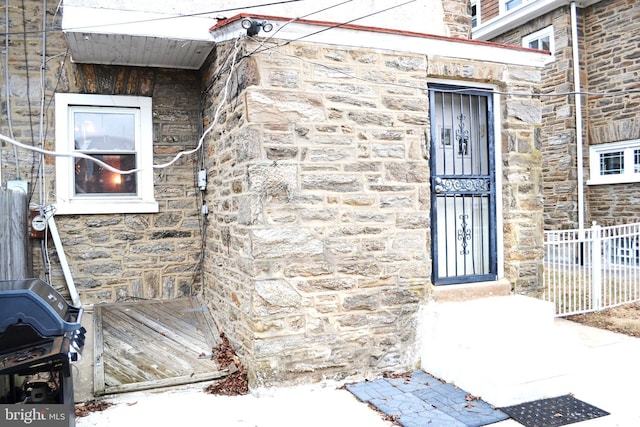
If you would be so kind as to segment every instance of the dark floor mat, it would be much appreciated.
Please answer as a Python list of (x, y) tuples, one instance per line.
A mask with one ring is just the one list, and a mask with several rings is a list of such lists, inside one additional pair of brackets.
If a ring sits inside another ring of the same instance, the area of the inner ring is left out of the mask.
[(510, 416), (525, 427), (550, 427), (561, 426), (609, 415), (609, 413), (577, 399), (570, 395), (565, 395), (557, 397), (533, 401), (507, 407), (500, 408), (500, 410)]

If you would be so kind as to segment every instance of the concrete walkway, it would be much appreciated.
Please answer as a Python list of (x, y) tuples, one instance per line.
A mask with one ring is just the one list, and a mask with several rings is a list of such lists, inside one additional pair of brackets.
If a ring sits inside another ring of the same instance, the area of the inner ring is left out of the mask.
[[(116, 404), (103, 412), (96, 412), (76, 420), (78, 427), (94, 426), (175, 425), (212, 425), (230, 427), (313, 427), (317, 426), (346, 427), (391, 427), (394, 423), (383, 420), (382, 415), (358, 400), (348, 391), (338, 388), (339, 384), (329, 383), (273, 390), (261, 390), (251, 395), (234, 397), (214, 396), (203, 392), (204, 385), (193, 385), (180, 389), (133, 393), (106, 399)], [(539, 363), (554, 364), (566, 357), (571, 358), (574, 369), (568, 378), (572, 392), (576, 398), (609, 412), (608, 416), (571, 425), (582, 427), (621, 427), (640, 426), (640, 405), (637, 399), (640, 380), (640, 339), (584, 326), (558, 318), (556, 324), (576, 340), (571, 354), (548, 354), (548, 358)], [(512, 427), (522, 425), (510, 419), (491, 425), (498, 427)], [(425, 425), (438, 425), (425, 420)]]

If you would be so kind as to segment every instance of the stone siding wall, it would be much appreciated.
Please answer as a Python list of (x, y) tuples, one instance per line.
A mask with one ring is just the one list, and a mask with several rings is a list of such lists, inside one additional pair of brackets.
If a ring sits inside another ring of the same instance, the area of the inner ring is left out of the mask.
[[(577, 228), (578, 224), (577, 179), (577, 168), (575, 134), (575, 99), (570, 94), (560, 96), (546, 96), (541, 98), (543, 106), (543, 125), (540, 131), (543, 159), (544, 202), (545, 212), (544, 220), (546, 228), (555, 230)], [(554, 59), (548, 63), (543, 72), (541, 93), (549, 95), (567, 93), (573, 91), (573, 81), (571, 27), (569, 7), (566, 6), (535, 19), (518, 28), (504, 34), (493, 40), (502, 43), (521, 46), (523, 37), (552, 25), (554, 29), (555, 46)]]
[[(586, 9), (584, 31), (585, 43), (587, 47), (583, 56), (588, 80), (588, 90), (594, 92), (624, 91), (630, 89), (637, 89), (638, 74), (640, 70), (640, 52), (638, 47), (640, 40), (640, 4), (621, 0), (604, 0)], [(637, 94), (622, 94), (614, 96), (591, 96), (585, 101), (588, 108), (587, 136), (589, 144), (594, 145), (636, 139), (640, 139), (640, 118), (638, 114), (640, 99)], [(637, 202), (640, 195), (640, 190), (637, 184), (615, 184), (587, 186), (587, 221), (598, 221), (602, 226), (640, 221), (640, 209)], [(585, 178), (589, 178), (588, 161)]]
[[(201, 276), (197, 274), (200, 255), (201, 228), (194, 176), (195, 158), (182, 159), (168, 169), (156, 170), (154, 180), (156, 198), (160, 206), (160, 214), (151, 215), (76, 215), (56, 216), (56, 222), (73, 277), (84, 304), (142, 298), (170, 298), (193, 293), (201, 289)], [(43, 127), (45, 149), (53, 149), (55, 130), (53, 94), (59, 92), (152, 96), (153, 100), (153, 126), (155, 163), (166, 162), (176, 153), (197, 143), (198, 129), (200, 82), (197, 72), (128, 67), (73, 64), (68, 56), (66, 44), (60, 32), (50, 31), (47, 35), (45, 89), (45, 107)], [(42, 45), (42, 2), (25, 1), (27, 64), (25, 60), (21, 6), (10, 8), (10, 30), (9, 66), (13, 129), (17, 140), (30, 145), (33, 139), (38, 145), (40, 103), (40, 73)], [(37, 175), (30, 172), (37, 169), (37, 159), (30, 151), (20, 149), (19, 153), (23, 179), (28, 179), (35, 192), (31, 200), (35, 204), (53, 203), (55, 191), (55, 170), (53, 157), (45, 157), (45, 200), (39, 201)], [(51, 239), (47, 241), (51, 259), (51, 278), (56, 287), (65, 290), (64, 278)], [(15, 174), (13, 150), (4, 147), (2, 153), (3, 179), (13, 178)], [(34, 241), (34, 257), (37, 275), (44, 276), (39, 241)], [(9, 135), (7, 114), (3, 114), (0, 120), (1, 133)], [(47, 23), (49, 31), (59, 24), (59, 13), (54, 22)], [(2, 77), (2, 105), (6, 103), (4, 81)], [(51, 4), (48, 19), (54, 16), (56, 4)]]
[[(640, 8), (636, 3), (617, 0), (606, 0), (584, 9), (578, 9), (578, 17), (583, 90), (593, 92), (622, 91), (635, 88), (640, 62), (637, 52)], [(543, 147), (545, 226), (550, 229), (577, 228), (577, 177), (574, 96), (543, 97), (543, 126), (541, 132)], [(640, 121), (636, 112), (640, 102), (635, 95), (622, 94), (617, 96), (583, 96), (583, 112), (585, 144), (583, 155), (585, 182), (589, 179), (589, 145), (608, 143), (640, 138)], [(542, 93), (565, 93), (573, 90), (573, 71), (570, 8), (566, 5), (493, 40), (519, 46), (523, 36), (553, 24), (555, 33), (555, 59), (546, 68), (543, 75)], [(596, 221), (603, 225), (610, 225), (640, 221), (640, 211), (637, 207), (639, 192), (635, 184), (616, 184), (586, 186), (585, 224)]]
[[(442, 0), (443, 8), (443, 19), (450, 37), (469, 39), (471, 38), (471, 3), (467, 0)], [(424, 31), (428, 33), (430, 31)]]
[[(205, 269), (206, 295), (218, 323), (244, 358), (252, 387), (350, 376), (377, 375), (388, 369), (412, 369), (416, 363), (416, 315), (420, 304), (429, 297), (431, 286), (429, 167), (425, 137), (429, 123), (426, 77), (498, 84), (503, 89), (518, 87), (534, 90), (540, 79), (539, 71), (502, 65), (290, 42), (276, 51), (254, 54), (244, 59), (232, 75), (230, 95), (218, 125), (207, 142), (207, 166), (211, 184), (205, 198), (210, 208)], [(536, 292), (540, 280), (542, 224), (540, 144), (538, 130), (541, 110), (538, 100), (507, 97), (502, 104), (503, 127), (504, 223), (506, 276), (520, 292)], [(204, 85), (208, 87), (206, 116), (211, 119), (223, 96), (232, 44), (220, 46), (215, 60), (208, 65)], [(242, 51), (253, 52), (259, 45), (247, 41)], [(508, 86), (495, 80), (508, 75)]]

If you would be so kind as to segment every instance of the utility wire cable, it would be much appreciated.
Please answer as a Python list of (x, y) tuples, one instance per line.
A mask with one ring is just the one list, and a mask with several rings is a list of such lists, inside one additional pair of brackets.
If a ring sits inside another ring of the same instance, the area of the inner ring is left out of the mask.
[[(640, 89), (634, 89), (604, 92), (583, 91), (578, 93), (574, 91), (543, 94), (544, 93), (537, 93), (498, 91), (487, 88), (472, 88), (476, 91), (491, 93), (504, 96), (525, 97), (551, 97), (573, 95), (575, 94), (594, 97), (621, 96), (640, 93)], [(124, 171), (113, 167), (95, 158), (80, 152), (57, 152), (46, 150), (21, 143), (0, 133), (0, 140), (4, 141), (14, 146), (47, 155), (57, 157), (68, 157), (83, 158), (94, 162), (112, 172), (122, 174), (129, 174), (139, 172), (142, 168), (135, 169)], [(226, 82), (223, 101), (218, 105), (212, 122), (202, 135), (196, 148), (178, 153), (172, 161), (162, 164), (154, 165), (153, 169), (160, 169), (165, 168), (176, 162), (182, 156), (194, 153), (201, 148), (203, 141), (206, 136), (213, 128), (218, 119), (220, 110), (228, 95), (228, 88), (232, 71), (230, 69), (229, 76)], [(274, 48), (269, 48), (281, 55), (293, 57), (311, 64), (324, 66), (334, 71), (342, 73), (352, 78), (373, 83), (422, 90), (429, 90), (423, 87), (394, 83), (380, 82), (352, 75), (341, 70), (308, 60), (292, 55), (283, 53)], [(444, 89), (445, 92), (454, 93), (469, 90), (467, 89)], [(239, 48), (236, 41), (236, 47), (232, 66), (235, 67), (237, 52)]]
[(250, 56), (254, 53), (265, 43), (274, 38), (275, 35), (288, 25), (299, 20), (304, 19), (308, 17), (343, 5), (349, 3), (354, 0), (347, 0), (342, 2), (341, 2), (310, 13), (294, 18), (293, 18), (286, 22), (267, 37), (260, 41), (260, 45), (254, 49), (254, 51), (244, 56)]
[[(95, 28), (108, 27), (118, 25), (127, 25), (168, 20), (206, 15), (220, 14), (220, 13), (259, 8), (304, 1), (307, 0), (284, 0), (286, 1), (273, 2), (241, 7), (236, 7), (211, 11), (194, 13), (179, 15), (174, 15), (152, 18), (138, 20), (126, 21), (104, 24), (93, 25), (65, 28), (65, 31), (78, 31), (87, 30)], [(40, 34), (43, 30), (28, 31), (27, 34)], [(17, 33), (5, 32), (4, 36), (19, 35), (23, 32)], [(49, 30), (45, 30), (43, 31), (56, 32), (61, 31), (59, 29), (53, 29)]]
[[(9, 134), (12, 139), (14, 138), (14, 133), (12, 124), (11, 105), (11, 91), (9, 67), (9, 38), (5, 36), (5, 76), (6, 106)], [(19, 161), (17, 147), (13, 144), (14, 157), (15, 159), (16, 175), (19, 180)], [(5, 27), (8, 31), (9, 25), (9, 0), (5, 0)], [(0, 174), (0, 186), (2, 183), (2, 177)]]
[[(389, 11), (406, 5), (414, 2), (417, 0), (409, 0), (409, 1), (399, 4), (377, 11), (343, 22), (335, 24), (307, 34), (280, 44), (277, 46), (280, 47), (285, 46), (289, 44), (321, 33), (350, 24), (357, 21)], [(256, 52), (260, 54), (260, 51)]]
[[(621, 96), (640, 93), (640, 88), (609, 91), (574, 91), (538, 93), (505, 91), (501, 91), (489, 88), (475, 87), (471, 87), (475, 91), (507, 96), (536, 98), (549, 97), (560, 97), (577, 95), (593, 97), (600, 97)], [(390, 82), (384, 82), (357, 76), (345, 70), (333, 67), (323, 63), (317, 62), (292, 54), (281, 52), (278, 48), (286, 44), (277, 44), (273, 46), (265, 45), (263, 51), (252, 52), (251, 55), (258, 54), (268, 50), (280, 55), (290, 57), (312, 65), (323, 67), (329, 70), (346, 76), (353, 79), (375, 84), (428, 91), (427, 87), (414, 85)], [(468, 92), (469, 87), (458, 89), (438, 89), (443, 92), (450, 93)], [(262, 40), (252, 38), (256, 43)]]
[[(230, 83), (237, 60), (238, 54), (240, 47), (238, 42), (240, 38), (236, 39), (229, 74), (226, 81), (223, 93), (223, 97), (216, 109), (211, 123), (203, 133), (198, 142), (197, 146), (193, 149), (179, 152), (171, 161), (161, 164), (152, 165), (154, 169), (164, 169), (178, 161), (182, 156), (192, 154), (198, 151), (202, 146), (205, 138), (211, 131), (217, 122), (222, 108), (224, 105), (228, 96)], [(44, 149), (39, 147), (27, 145), (0, 133), (0, 140), (4, 141), (17, 147), (32, 151), (38, 153), (55, 157), (65, 157), (80, 158), (92, 161), (105, 169), (118, 174), (132, 174), (144, 170), (144, 168), (139, 168), (128, 170), (120, 170), (96, 158), (81, 152), (57, 152)]]

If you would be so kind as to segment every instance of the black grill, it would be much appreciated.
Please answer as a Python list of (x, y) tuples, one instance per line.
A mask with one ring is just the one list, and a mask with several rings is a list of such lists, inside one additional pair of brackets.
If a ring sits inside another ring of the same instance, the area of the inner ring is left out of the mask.
[(71, 362), (77, 360), (84, 345), (85, 330), (81, 325), (82, 308), (73, 306), (67, 303), (63, 296), (52, 287), (39, 279), (0, 281), (0, 404), (60, 404), (69, 405), (69, 426), (75, 425), (73, 414), (73, 390), (71, 368)]

